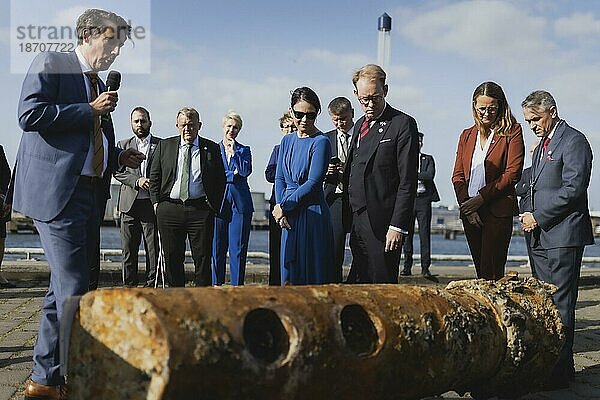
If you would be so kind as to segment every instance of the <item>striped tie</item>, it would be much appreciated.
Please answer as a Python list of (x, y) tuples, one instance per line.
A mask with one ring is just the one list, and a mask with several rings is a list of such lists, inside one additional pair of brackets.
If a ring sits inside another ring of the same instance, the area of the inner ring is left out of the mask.
[[(102, 176), (104, 160), (104, 150), (100, 116), (94, 117), (93, 130), (93, 142), (94, 150), (92, 162), (93, 169), (96, 176)], [(98, 97), (98, 74), (93, 72), (88, 72), (87, 75), (90, 80), (90, 84), (91, 103)]]
[(361, 139), (369, 132), (370, 126), (370, 122), (368, 118), (366, 116), (359, 130), (360, 138)]

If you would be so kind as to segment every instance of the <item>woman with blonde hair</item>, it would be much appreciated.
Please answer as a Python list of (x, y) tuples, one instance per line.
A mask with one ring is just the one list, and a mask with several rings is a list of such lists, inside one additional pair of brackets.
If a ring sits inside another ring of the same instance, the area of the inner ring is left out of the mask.
[(515, 192), (515, 185), (521, 177), (524, 159), (524, 146), (521, 126), (517, 122), (511, 111), (502, 88), (494, 82), (484, 82), (475, 89), (472, 99), (472, 111), (475, 124), (461, 133), (459, 140), (452, 179), (457, 200), (460, 206), (460, 214), (478, 278), (497, 280), (504, 276), (505, 265), (513, 226), (513, 216), (518, 215), (518, 207)]
[(244, 285), (245, 268), (251, 224), (254, 209), (250, 190), (247, 179), (252, 172), (252, 159), (250, 147), (242, 144), (236, 140), (242, 127), (242, 117), (234, 111), (230, 111), (222, 118), (223, 140), (219, 143), (226, 176), (226, 184), (223, 202), (220, 212), (215, 218), (212, 258), (212, 285), (222, 285), (225, 280), (225, 271), (226, 253), (229, 252), (230, 280), (232, 285)]

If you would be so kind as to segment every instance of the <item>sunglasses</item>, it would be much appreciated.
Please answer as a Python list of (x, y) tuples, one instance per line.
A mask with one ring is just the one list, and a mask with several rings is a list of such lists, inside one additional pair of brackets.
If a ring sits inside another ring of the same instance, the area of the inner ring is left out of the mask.
[(317, 112), (308, 112), (306, 113), (297, 111), (292, 109), (292, 114), (296, 119), (300, 120), (304, 118), (306, 116), (307, 119), (310, 120), (315, 120), (317, 116)]

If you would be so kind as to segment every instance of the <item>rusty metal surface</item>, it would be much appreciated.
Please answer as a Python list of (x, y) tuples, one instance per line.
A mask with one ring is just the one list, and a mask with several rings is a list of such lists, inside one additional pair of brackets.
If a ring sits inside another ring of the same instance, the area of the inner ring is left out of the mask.
[(69, 389), (74, 399), (259, 399), (416, 399), (453, 390), (491, 393), (508, 396), (537, 389), (556, 359), (563, 340), (562, 324), (549, 292), (551, 286), (530, 279), (497, 283), (480, 280), (452, 282), (446, 289), (403, 285), (337, 285), (290, 287), (230, 287), (157, 290), (147, 289), (100, 290), (86, 294), (82, 299), (71, 337), (69, 356)]

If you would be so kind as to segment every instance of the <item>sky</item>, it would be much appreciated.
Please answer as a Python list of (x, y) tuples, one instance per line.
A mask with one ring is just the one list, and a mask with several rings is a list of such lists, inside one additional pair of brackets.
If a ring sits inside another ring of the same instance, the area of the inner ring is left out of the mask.
[[(15, 43), (16, 27), (27, 22), (37, 25), (74, 26), (77, 15), (88, 7), (111, 9), (144, 30), (143, 37), (125, 45), (113, 67), (123, 73), (118, 106), (113, 115), (117, 140), (132, 136), (129, 120), (131, 108), (141, 105), (150, 110), (154, 136), (165, 137), (176, 135), (175, 120), (178, 109), (190, 105), (201, 113), (203, 124), (200, 134), (218, 142), (222, 137), (221, 119), (230, 109), (238, 112), (244, 120), (238, 140), (252, 148), (253, 172), (249, 179), (251, 190), (270, 193), (270, 185), (264, 180), (264, 170), (273, 146), (281, 140), (277, 120), (289, 106), (290, 91), (299, 86), (310, 86), (319, 96), (324, 110), (332, 98), (343, 95), (352, 100), (357, 120), (363, 113), (353, 94), (351, 74), (365, 64), (377, 62), (377, 18), (386, 11), (392, 17), (391, 62), (388, 68), (389, 104), (413, 116), (424, 135), (423, 152), (434, 156), (436, 164), (436, 181), (442, 205), (453, 206), (457, 203), (450, 181), (459, 134), (472, 125), (471, 98), (474, 88), (486, 80), (502, 85), (515, 116), (522, 125), (527, 147), (537, 139), (524, 123), (520, 103), (532, 90), (547, 89), (556, 98), (560, 116), (587, 136), (593, 150), (600, 148), (600, 133), (595, 116), (600, 108), (600, 1), (534, 0), (478, 1), (423, 0), (419, 1), (272, 1), (177, 1), (163, 2), (146, 0), (81, 2), (71, 1), (0, 0), (0, 86), (2, 90), (0, 113), (1, 128), (0, 141), (12, 165), (22, 133), (17, 124), (16, 111), (24, 73), (33, 53), (24, 54)], [(593, 171), (589, 192), (590, 209), (600, 210), (600, 172)], [(324, 132), (334, 129), (326, 110), (317, 118), (317, 127)]]

